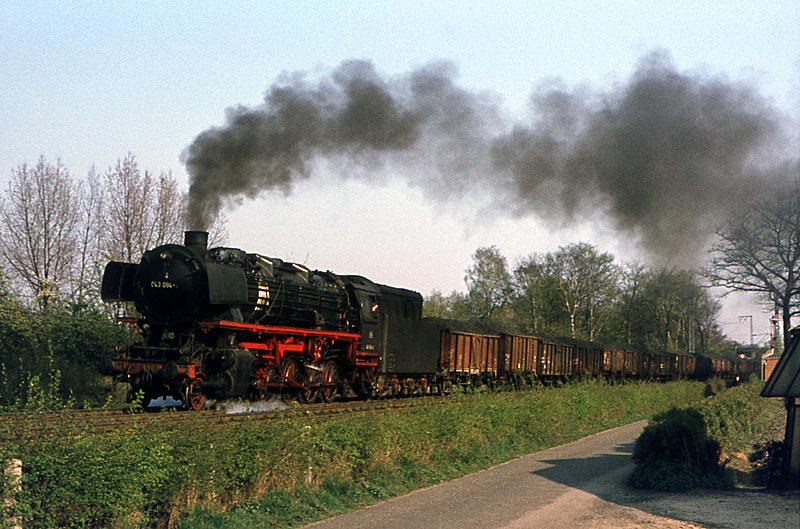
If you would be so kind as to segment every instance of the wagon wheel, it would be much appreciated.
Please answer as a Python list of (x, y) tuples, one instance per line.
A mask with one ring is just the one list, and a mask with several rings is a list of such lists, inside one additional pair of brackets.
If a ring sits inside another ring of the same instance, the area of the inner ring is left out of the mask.
[(369, 398), (373, 396), (373, 373), (369, 370), (362, 370), (356, 377), (355, 381), (352, 386), (357, 395), (362, 398)]
[(424, 395), (430, 393), (430, 388), (428, 379), (426, 377), (422, 377), (419, 381), (419, 394), (420, 394)]
[(282, 384), (279, 390), (281, 400), (286, 404), (290, 404), (298, 399), (300, 393), (298, 385), (301, 385), (301, 369), (299, 365), (295, 360), (286, 358), (281, 364), (278, 369), (277, 378)]
[(305, 371), (305, 386), (301, 393), (306, 403), (315, 403), (321, 396), (321, 389), (320, 385), (323, 379), (323, 371), (316, 363), (311, 365), (307, 365)]
[(188, 397), (188, 408), (195, 411), (199, 411), (203, 409), (205, 402), (206, 398), (204, 394), (200, 392), (191, 392)]
[(206, 398), (200, 389), (200, 386), (202, 382), (202, 378), (199, 377), (188, 381), (184, 384), (183, 399), (183, 404), (186, 409), (197, 411), (202, 410), (205, 404)]
[(339, 372), (337, 364), (334, 360), (329, 360), (324, 365), (321, 378), (322, 387), (321, 392), (322, 400), (325, 402), (332, 402), (338, 393), (339, 379)]

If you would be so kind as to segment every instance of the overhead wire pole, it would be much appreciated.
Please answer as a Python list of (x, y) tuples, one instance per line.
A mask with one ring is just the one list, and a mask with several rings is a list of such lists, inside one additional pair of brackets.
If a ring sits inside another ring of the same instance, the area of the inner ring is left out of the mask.
[(741, 321), (745, 321), (743, 320), (749, 319), (750, 323), (750, 343), (749, 341), (750, 346), (754, 346), (754, 341), (753, 320), (753, 316), (751, 315), (741, 315), (737, 318)]

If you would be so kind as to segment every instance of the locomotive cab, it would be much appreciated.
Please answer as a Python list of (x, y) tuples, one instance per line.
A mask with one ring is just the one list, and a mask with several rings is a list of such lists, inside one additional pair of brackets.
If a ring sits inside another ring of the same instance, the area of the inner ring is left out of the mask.
[(357, 331), (361, 336), (361, 350), (370, 353), (382, 354), (383, 349), (383, 326), (382, 321), (386, 319), (381, 309), (382, 305), (381, 293), (377, 285), (360, 276), (346, 276), (346, 282), (350, 302), (358, 311), (360, 324)]
[(360, 308), (360, 317), (361, 351), (380, 355), (379, 372), (386, 374), (408, 374), (429, 373), (436, 369), (437, 356), (430, 351), (437, 351), (439, 343), (439, 327), (421, 319), (423, 298), (418, 292), (374, 283), (360, 276), (346, 276), (356, 306)]

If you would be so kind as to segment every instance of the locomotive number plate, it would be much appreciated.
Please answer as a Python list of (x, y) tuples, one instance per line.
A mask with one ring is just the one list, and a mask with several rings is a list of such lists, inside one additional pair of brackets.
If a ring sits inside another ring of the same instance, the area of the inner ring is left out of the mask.
[(150, 287), (152, 288), (167, 289), (177, 288), (177, 285), (175, 283), (168, 281), (151, 281), (150, 283)]

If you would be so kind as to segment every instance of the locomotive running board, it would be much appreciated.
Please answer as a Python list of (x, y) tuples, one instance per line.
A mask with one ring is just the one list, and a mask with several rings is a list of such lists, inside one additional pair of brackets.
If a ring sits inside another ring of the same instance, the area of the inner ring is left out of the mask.
[(210, 321), (201, 322), (201, 325), (208, 328), (220, 328), (264, 333), (297, 335), (305, 337), (325, 337), (334, 338), (350, 342), (359, 342), (361, 338), (359, 334), (334, 331), (328, 331), (290, 327), (276, 326), (269, 326), (224, 320)]
[[(303, 339), (310, 338), (327, 338), (346, 343), (348, 349), (347, 354), (350, 362), (359, 367), (378, 367), (379, 355), (369, 352), (358, 350), (361, 343), (361, 338), (360, 334), (334, 331), (329, 331), (280, 326), (272, 326), (223, 320), (201, 322), (202, 327), (244, 331), (259, 334), (282, 335), (286, 337), (295, 337)], [(239, 344), (244, 347), (257, 350), (266, 348), (265, 344), (260, 344), (257, 336), (255, 340), (249, 339)], [(291, 347), (291, 344), (278, 344), (278, 357), (282, 356), (282, 352)]]

